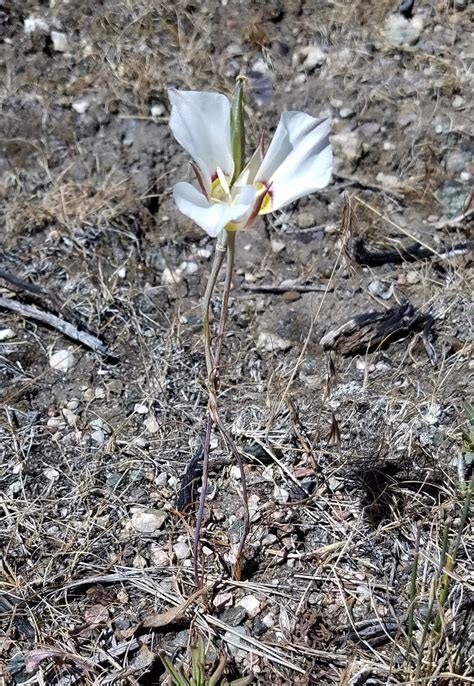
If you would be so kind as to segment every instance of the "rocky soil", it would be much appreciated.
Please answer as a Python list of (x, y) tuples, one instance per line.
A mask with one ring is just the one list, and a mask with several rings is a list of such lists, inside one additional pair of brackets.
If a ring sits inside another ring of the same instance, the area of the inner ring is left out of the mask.
[[(6, 684), (166, 684), (158, 651), (164, 648), (176, 663), (189, 661), (189, 648), (199, 634), (205, 637), (208, 663), (228, 654), (228, 680), (253, 672), (256, 684), (469, 684), (469, 611), (472, 604), (472, 543), (466, 523), (472, 450), (467, 437), (472, 263), (467, 244), (472, 223), (472, 35), (474, 6), (465, 0), (421, 0), (402, 14), (393, 1), (271, 0), (264, 4), (239, 0), (163, 3), (158, 0), (0, 1), (2, 45), (0, 182), (3, 222), (0, 251), (0, 469), (2, 572), (0, 588), (0, 675)], [(217, 434), (212, 439), (211, 481), (201, 548), (209, 596), (181, 604), (194, 593), (191, 552), (194, 518), (175, 509), (183, 471), (200, 445), (206, 414), (205, 368), (202, 349), (200, 305), (215, 243), (175, 211), (170, 191), (175, 182), (190, 175), (186, 156), (169, 133), (167, 87), (232, 92), (236, 75), (246, 73), (249, 152), (264, 129), (269, 139), (282, 110), (299, 109), (332, 119), (336, 164), (332, 185), (239, 234), (228, 335), (224, 345), (220, 407), (226, 425), (244, 456), (251, 520), (243, 581), (231, 580), (229, 549), (239, 535), (242, 518), (239, 471)], [(405, 300), (433, 322), (429, 332), (410, 330), (372, 351), (344, 356), (322, 350), (321, 337), (357, 314), (386, 311)], [(11, 309), (11, 302), (39, 309), (99, 338), (108, 350), (103, 355), (40, 320)], [(396, 249), (402, 258), (373, 266), (350, 259), (354, 239), (373, 249)], [(149, 616), (182, 607), (159, 626), (146, 628)], [(34, 293), (3, 277), (6, 273), (44, 290)], [(407, 245), (426, 251), (420, 258), (403, 258)]]

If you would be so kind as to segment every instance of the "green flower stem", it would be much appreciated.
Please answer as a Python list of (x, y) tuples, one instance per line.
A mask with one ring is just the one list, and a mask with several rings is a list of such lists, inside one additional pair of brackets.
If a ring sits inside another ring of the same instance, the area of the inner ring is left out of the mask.
[[(202, 583), (199, 572), (199, 543), (204, 513), (208, 483), (209, 463), (209, 450), (212, 428), (215, 424), (237, 463), (241, 474), (241, 484), (244, 512), (243, 531), (239, 545), (234, 572), (236, 578), (240, 579), (241, 571), (240, 561), (250, 525), (247, 488), (242, 458), (235, 444), (227, 432), (219, 416), (217, 405), (217, 396), (219, 388), (219, 367), (223, 342), (228, 315), (229, 300), (235, 259), (235, 232), (229, 232), (225, 231), (222, 240), (217, 244), (215, 258), (203, 301), (203, 323), (209, 399), (208, 404), (208, 416), (203, 444), (203, 462), (202, 483), (193, 544), (193, 560), (195, 583), (197, 588), (202, 588)], [(227, 252), (227, 265), (218, 331), (214, 352), (212, 348), (212, 340), (210, 322), (210, 307), (212, 297), (223, 262), (223, 258)]]
[(195, 584), (197, 589), (202, 588), (202, 583), (199, 572), (199, 544), (206, 499), (208, 483), (209, 465), (209, 455), (210, 441), (213, 424), (212, 416), (208, 412), (205, 434), (202, 448), (203, 450), (203, 466), (201, 484), (201, 490), (198, 510), (196, 518), (193, 545), (193, 569)]
[(210, 318), (210, 306), (212, 297), (227, 249), (228, 232), (224, 230), (222, 235), (217, 242), (213, 265), (204, 296), (203, 303), (203, 326), (206, 364), (208, 379), (212, 376), (214, 365), (212, 356), (211, 341)]
[(213, 374), (216, 378), (216, 389), (218, 384), (218, 372), (223, 341), (228, 315), (228, 309), (229, 299), (235, 260), (235, 253), (236, 231), (227, 232), (227, 258), (226, 273), (220, 319), (219, 323), (218, 332), (214, 356), (214, 367)]
[[(227, 249), (227, 241), (228, 235), (225, 230), (217, 243), (213, 264), (203, 299), (203, 325), (204, 343), (209, 394), (211, 387), (211, 380), (213, 375), (214, 363), (212, 352), (212, 340), (210, 324), (210, 309), (212, 297)], [(203, 444), (203, 466), (201, 490), (194, 535), (193, 548), (193, 569), (196, 588), (201, 588), (202, 584), (199, 572), (199, 543), (205, 506), (208, 483), (210, 442), (213, 423), (212, 414), (209, 410)]]
[(244, 508), (243, 521), (243, 529), (238, 548), (234, 570), (234, 576), (236, 580), (240, 580), (241, 574), (241, 559), (246, 540), (250, 527), (250, 515), (248, 505), (248, 494), (243, 461), (241, 455), (234, 442), (229, 435), (219, 415), (217, 405), (217, 395), (219, 388), (219, 370), (221, 354), (228, 314), (228, 308), (235, 258), (235, 252), (236, 232), (228, 232), (227, 243), (227, 259), (226, 274), (217, 339), (214, 354), (214, 367), (209, 385), (209, 410), (212, 418), (235, 460), (240, 471), (242, 498)]

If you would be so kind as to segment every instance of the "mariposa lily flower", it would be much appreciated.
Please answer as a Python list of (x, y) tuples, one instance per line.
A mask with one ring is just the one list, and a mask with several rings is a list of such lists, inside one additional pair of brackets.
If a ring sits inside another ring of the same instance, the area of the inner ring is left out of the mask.
[(179, 210), (212, 236), (217, 236), (224, 228), (229, 231), (248, 228), (258, 216), (280, 209), (298, 199), (325, 187), (330, 182), (332, 166), (332, 149), (329, 141), (330, 123), (328, 119), (317, 119), (303, 112), (291, 111), (282, 114), (273, 138), (265, 156), (261, 143), (245, 168), (235, 179), (231, 140), (231, 120), (230, 103), (227, 97), (219, 93), (170, 90), (169, 95), (171, 106), (170, 127), (176, 139), (192, 159), (200, 190), (186, 182), (179, 182), (173, 189), (174, 200)]

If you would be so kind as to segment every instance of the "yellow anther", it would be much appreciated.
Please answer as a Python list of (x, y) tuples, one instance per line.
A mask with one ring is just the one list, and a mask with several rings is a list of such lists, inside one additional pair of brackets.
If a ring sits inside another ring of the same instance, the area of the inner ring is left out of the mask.
[(220, 167), (217, 167), (216, 171), (220, 184), (226, 195), (230, 195), (230, 188), (226, 178), (223, 171)]
[(254, 184), (257, 191), (261, 198), (262, 193), (264, 195), (258, 214), (262, 215), (271, 212), (271, 204), (272, 206), (271, 196), (267, 189), (267, 187), (263, 182), (258, 182)]

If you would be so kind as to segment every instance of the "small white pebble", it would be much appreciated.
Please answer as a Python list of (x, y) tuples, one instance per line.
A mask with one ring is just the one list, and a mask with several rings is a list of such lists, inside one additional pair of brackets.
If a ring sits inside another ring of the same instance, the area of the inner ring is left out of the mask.
[(133, 562), (133, 567), (140, 569), (143, 569), (147, 567), (147, 562), (145, 558), (141, 555), (137, 554), (134, 559)]
[(135, 413), (143, 415), (148, 413), (148, 411), (149, 411), (147, 406), (143, 404), (137, 403), (134, 407), (134, 411)]
[(27, 34), (33, 33), (39, 31), (46, 33), (50, 32), (49, 31), (49, 24), (43, 19), (36, 17), (31, 16), (24, 20), (24, 32)]
[(137, 509), (132, 516), (131, 520), (132, 524), (136, 531), (143, 533), (150, 534), (161, 528), (167, 517), (167, 513), (163, 510), (143, 509)]
[(101, 429), (97, 429), (91, 433), (91, 438), (95, 443), (99, 444), (103, 444), (105, 440), (105, 434), (103, 430)]
[(237, 604), (245, 608), (249, 617), (252, 618), (256, 617), (260, 611), (260, 602), (255, 596), (251, 595), (247, 595), (240, 600)]
[(7, 328), (5, 329), (1, 329), (0, 332), (0, 341), (10, 340), (16, 336), (16, 333), (11, 328)]
[(273, 253), (276, 254), (280, 253), (280, 252), (286, 248), (285, 243), (282, 242), (275, 239), (271, 241), (271, 248)]
[(354, 115), (354, 110), (350, 108), (346, 107), (344, 107), (340, 109), (339, 116), (344, 119), (349, 118)]
[(159, 425), (154, 415), (152, 413), (150, 416), (145, 419), (144, 424), (146, 428), (151, 434), (156, 434), (159, 430)]
[(69, 426), (73, 427), (76, 425), (77, 421), (77, 417), (75, 413), (70, 410), (66, 408), (62, 409), (62, 413), (67, 422)]
[(212, 253), (209, 249), (205, 248), (199, 248), (196, 252), (196, 254), (197, 256), (205, 259), (209, 259), (211, 257)]
[(69, 46), (67, 37), (64, 33), (56, 31), (51, 31), (50, 35), (53, 45), (53, 49), (58, 52), (65, 52), (68, 50)]
[(164, 285), (168, 285), (170, 286), (179, 284), (183, 278), (182, 273), (178, 270), (171, 270), (166, 266), (162, 273), (161, 282)]
[(232, 606), (233, 600), (233, 594), (229, 592), (225, 593), (219, 593), (213, 598), (212, 604), (217, 608), (228, 607)]
[(47, 422), (47, 426), (50, 428), (57, 428), (62, 425), (64, 425), (64, 422), (61, 417), (50, 417)]
[(269, 628), (270, 629), (275, 623), (275, 618), (270, 611), (262, 620), (263, 624)]
[(90, 102), (86, 99), (81, 99), (72, 103), (72, 109), (79, 114), (84, 114), (88, 110), (90, 106)]
[(166, 472), (160, 472), (162, 473), (158, 474), (154, 480), (154, 483), (158, 486), (166, 486), (168, 481), (168, 476)]
[(170, 566), (171, 562), (168, 552), (161, 547), (157, 544), (152, 544), (150, 547), (150, 551), (151, 561), (154, 566)]
[(199, 265), (195, 262), (189, 261), (183, 261), (178, 268), (181, 273), (189, 275), (196, 273), (199, 269)]
[(365, 371), (369, 371), (367, 372), (373, 371), (377, 368), (376, 367), (374, 363), (370, 363), (365, 359), (358, 358), (356, 362), (356, 367), (358, 370)]
[(75, 363), (75, 358), (71, 350), (71, 349), (66, 350), (62, 349), (57, 351), (50, 356), (49, 363), (52, 368), (58, 371), (66, 373), (74, 367)]
[(151, 106), (150, 110), (151, 116), (155, 117), (159, 117), (164, 115), (165, 113), (165, 109), (163, 105), (159, 103)]
[(173, 547), (174, 552), (176, 557), (178, 561), (187, 559), (191, 556), (191, 552), (187, 543), (183, 542), (177, 542)]
[(46, 468), (43, 473), (46, 478), (52, 481), (56, 480), (59, 476), (59, 472), (56, 469), (52, 468)]
[(234, 465), (230, 469), (230, 477), (236, 480), (240, 480), (241, 478), (241, 472), (240, 468)]

